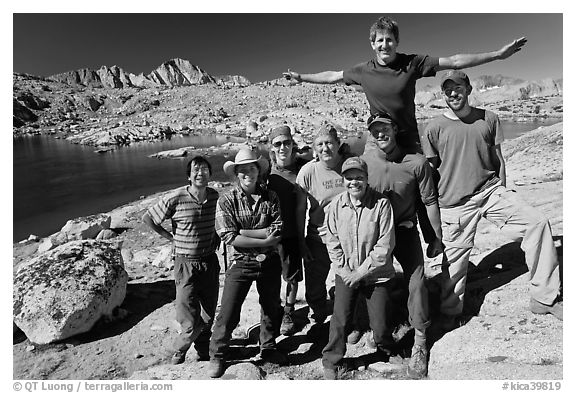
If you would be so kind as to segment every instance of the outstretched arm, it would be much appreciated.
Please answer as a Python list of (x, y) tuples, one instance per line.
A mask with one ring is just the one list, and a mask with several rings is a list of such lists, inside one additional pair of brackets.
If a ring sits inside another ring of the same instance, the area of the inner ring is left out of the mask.
[(520, 51), (527, 41), (525, 37), (521, 37), (507, 44), (498, 50), (490, 52), (475, 54), (458, 54), (448, 57), (443, 57), (439, 58), (439, 66), (437, 70), (438, 71), (449, 69), (460, 69), (472, 67), (498, 60), (502, 60), (507, 58)]
[(300, 74), (289, 69), (288, 71), (283, 73), (283, 76), (288, 80), (294, 80), (298, 82), (305, 82), (321, 84), (328, 84), (337, 83), (343, 81), (343, 71), (328, 71), (312, 74)]

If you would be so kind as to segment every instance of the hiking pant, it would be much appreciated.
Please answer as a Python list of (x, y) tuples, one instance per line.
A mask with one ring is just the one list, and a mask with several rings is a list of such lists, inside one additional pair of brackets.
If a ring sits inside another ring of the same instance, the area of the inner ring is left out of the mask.
[(313, 258), (313, 261), (304, 261), (305, 287), (305, 298), (310, 308), (313, 312), (312, 318), (318, 323), (323, 323), (328, 314), (327, 305), (327, 298), (326, 281), (330, 270), (331, 264), (330, 258), (325, 244), (320, 241), (306, 238), (306, 244)]
[(530, 270), (530, 294), (536, 301), (548, 305), (553, 304), (560, 292), (559, 264), (548, 219), (536, 209), (528, 205), (517, 196), (516, 192), (497, 184), (473, 196), (463, 204), (455, 207), (441, 209), (443, 240), (446, 247), (445, 253), (449, 266), (442, 276), (441, 313), (448, 315), (457, 315), (462, 313), (469, 257), (473, 247), (477, 226), (481, 218), (486, 218), (502, 231), (504, 235), (515, 241), (521, 241), (521, 248), (525, 253), (526, 262)]
[(422, 248), (418, 231), (416, 227), (408, 228), (396, 226), (395, 233), (396, 241), (396, 245), (393, 251), (393, 255), (402, 267), (404, 279), (408, 288), (408, 300), (407, 305), (410, 325), (416, 329), (423, 331), (430, 325), (429, 311), (428, 290), (425, 280), (424, 271), (424, 260)]
[[(176, 319), (181, 326), (181, 331), (174, 343), (174, 350), (185, 352), (191, 347), (194, 335), (198, 337), (194, 340), (195, 349), (199, 353), (207, 354), (211, 332), (211, 328), (218, 300), (220, 264), (217, 257), (215, 253), (203, 257), (195, 257), (184, 255), (175, 255), (174, 274), (176, 290), (176, 299), (175, 303)], [(201, 334), (197, 336), (196, 329), (202, 329)]]
[(210, 358), (224, 360), (227, 354), (232, 333), (239, 323), (242, 305), (249, 291), (253, 281), (256, 281), (256, 287), (259, 295), (260, 311), (260, 334), (259, 338), (261, 350), (276, 348), (275, 339), (278, 334), (282, 309), (280, 305), (281, 275), (281, 263), (278, 253), (267, 254), (266, 260), (260, 262), (256, 260), (256, 255), (248, 255), (239, 259), (227, 270), (221, 302), (220, 311), (215, 321), (210, 347)]
[(356, 288), (349, 288), (343, 281), (340, 276), (336, 274), (335, 281), (335, 296), (333, 313), (330, 322), (329, 340), (323, 351), (322, 365), (326, 368), (335, 369), (346, 353), (347, 336), (352, 329), (353, 316), (358, 296), (361, 292), (366, 299), (367, 308), (370, 326), (373, 332), (373, 338), (378, 348), (389, 349), (393, 346), (392, 330), (389, 324), (390, 302), (386, 283), (366, 286), (361, 284)]

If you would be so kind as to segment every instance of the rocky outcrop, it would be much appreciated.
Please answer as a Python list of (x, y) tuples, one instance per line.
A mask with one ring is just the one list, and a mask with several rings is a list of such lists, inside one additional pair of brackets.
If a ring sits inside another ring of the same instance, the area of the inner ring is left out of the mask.
[(186, 60), (177, 58), (166, 62), (161, 65), (155, 70), (150, 73), (147, 78), (159, 85), (176, 86), (182, 86), (212, 83), (216, 83), (216, 79), (200, 68)]
[(13, 307), (14, 322), (26, 335), (31, 342), (39, 344), (46, 344), (89, 331), (102, 316), (111, 315), (112, 311), (124, 301), (128, 276), (125, 270), (119, 248), (110, 242), (91, 240), (80, 240), (67, 243), (20, 265), (14, 278)]
[[(67, 242), (75, 240), (95, 239), (102, 232), (110, 229), (111, 216), (104, 214), (95, 214), (97, 215), (86, 216), (68, 220), (61, 230), (43, 239), (40, 243), (38, 249), (38, 253), (43, 253)], [(107, 236), (107, 234), (104, 234), (100, 237)]]
[(216, 80), (218, 84), (228, 86), (247, 86), (251, 84), (251, 83), (246, 77), (237, 75), (225, 75), (223, 76), (219, 76), (215, 77)]

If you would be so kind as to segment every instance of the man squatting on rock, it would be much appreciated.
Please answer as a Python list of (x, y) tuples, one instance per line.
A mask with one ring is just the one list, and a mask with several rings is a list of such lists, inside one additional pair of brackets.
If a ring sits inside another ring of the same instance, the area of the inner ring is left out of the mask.
[(446, 317), (445, 328), (450, 330), (454, 318), (462, 313), (469, 257), (473, 246), (478, 223), (484, 217), (514, 240), (522, 240), (521, 247), (525, 254), (526, 263), (530, 269), (530, 310), (536, 314), (551, 314), (562, 320), (563, 312), (559, 264), (548, 219), (519, 198), (514, 190), (506, 188), (506, 174), (505, 163), (500, 146), (504, 139), (497, 115), (487, 110), (470, 106), (468, 99), (472, 89), (468, 76), (463, 71), (451, 71), (442, 76), (441, 87), (449, 109), (428, 124), (422, 139), (423, 150), (430, 161), (438, 170), (440, 175), (438, 187), (446, 257), (449, 267), (442, 274), (441, 311)]
[[(458, 54), (447, 57), (436, 57), (419, 54), (406, 54), (397, 52), (399, 41), (399, 30), (397, 22), (388, 17), (381, 17), (370, 27), (369, 40), (376, 57), (366, 62), (360, 63), (345, 71), (328, 71), (311, 74), (301, 74), (289, 70), (283, 74), (287, 79), (296, 81), (322, 84), (343, 82), (347, 85), (358, 85), (362, 87), (368, 101), (371, 115), (388, 114), (399, 127), (398, 142), (408, 153), (422, 153), (415, 114), (416, 79), (435, 76), (437, 71), (473, 67), (497, 60), (506, 59), (521, 49), (527, 41), (523, 36), (496, 51), (476, 54)], [(426, 209), (419, 203), (417, 211), (424, 239), (429, 245), (436, 239), (426, 215)], [(366, 151), (376, 148), (375, 141), (369, 136), (366, 146)], [(430, 257), (434, 257), (431, 248), (428, 253)]]
[[(210, 163), (204, 158), (198, 156), (189, 161), (187, 165), (188, 186), (181, 187), (163, 197), (145, 213), (142, 221), (163, 237), (173, 242), (174, 274), (176, 289), (176, 319), (180, 324), (181, 330), (174, 343), (174, 352), (171, 359), (172, 365), (184, 362), (187, 351), (194, 342), (198, 360), (209, 360), (208, 349), (211, 333), (211, 328), (218, 300), (220, 264), (215, 252), (220, 244), (220, 240), (215, 231), (215, 217), (218, 194), (214, 189), (207, 187), (212, 171)], [(167, 219), (171, 220), (172, 232), (167, 231), (160, 224)]]

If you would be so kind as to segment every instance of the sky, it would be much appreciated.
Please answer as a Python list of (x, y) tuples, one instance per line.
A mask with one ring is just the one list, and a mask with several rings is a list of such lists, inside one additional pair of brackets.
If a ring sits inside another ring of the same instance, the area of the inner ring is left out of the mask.
[(358, 63), (369, 60), (373, 55), (369, 40), (369, 27), (380, 15), (389, 15), (399, 23), (400, 43), (398, 51), (406, 53), (419, 53), (442, 57), (460, 53), (476, 53), (496, 50), (514, 39), (524, 36), (529, 40), (523, 50), (509, 59), (488, 64), (468, 70), (470, 77), (499, 74), (529, 80), (548, 78), (562, 78), (563, 13), (392, 13), (299, 13), (295, 14), (259, 13), (100, 14), (80, 13), (22, 13), (13, 13), (13, 71), (42, 76), (83, 68), (97, 69), (104, 65), (116, 65), (128, 72), (147, 74), (166, 61), (178, 57), (189, 61), (212, 75), (243, 75), (253, 82), (278, 78), (287, 68), (304, 73), (346, 69)]

